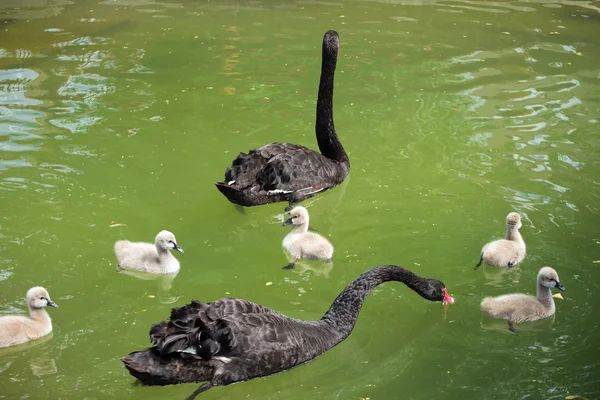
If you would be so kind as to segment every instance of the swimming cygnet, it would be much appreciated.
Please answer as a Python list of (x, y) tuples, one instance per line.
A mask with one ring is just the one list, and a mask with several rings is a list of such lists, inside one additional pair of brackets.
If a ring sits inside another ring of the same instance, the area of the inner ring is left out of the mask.
[(300, 259), (319, 260), (327, 260), (327, 262), (331, 262), (333, 258), (333, 247), (327, 239), (316, 233), (312, 232), (308, 232), (309, 222), (309, 217), (308, 212), (305, 207), (297, 206), (290, 211), (290, 217), (283, 224), (283, 226), (293, 224), (294, 228), (284, 239), (282, 244), (284, 248), (294, 260), (283, 268), (291, 270)]
[(172, 273), (179, 270), (180, 265), (177, 259), (168, 251), (171, 249), (184, 253), (183, 249), (177, 244), (174, 234), (168, 231), (164, 230), (156, 235), (155, 246), (149, 243), (137, 242), (132, 242), (125, 240), (117, 241), (114, 248), (115, 253), (119, 264), (119, 268), (159, 274), (165, 274)]
[(484, 262), (489, 265), (502, 267), (507, 266), (511, 268), (523, 260), (526, 254), (526, 248), (525, 243), (519, 231), (522, 225), (520, 215), (515, 212), (511, 212), (506, 219), (507, 229), (505, 239), (496, 240), (486, 244), (482, 249), (479, 263), (475, 266), (474, 270), (478, 269), (482, 262)]
[(42, 287), (33, 287), (27, 293), (26, 298), (29, 310), (30, 316), (6, 316), (0, 317), (0, 348), (21, 344), (46, 335), (52, 331), (52, 325), (51, 320), (44, 307), (49, 306), (57, 308), (57, 304), (52, 301), (46, 289)]
[(559, 280), (558, 274), (553, 268), (547, 267), (543, 267), (539, 272), (537, 278), (537, 297), (523, 294), (511, 294), (494, 297), (488, 297), (484, 298), (481, 304), (481, 309), (494, 318), (508, 320), (509, 329), (516, 334), (513, 323), (533, 321), (549, 317), (555, 313), (555, 304), (551, 292), (551, 288), (556, 288), (562, 291), (566, 290)]

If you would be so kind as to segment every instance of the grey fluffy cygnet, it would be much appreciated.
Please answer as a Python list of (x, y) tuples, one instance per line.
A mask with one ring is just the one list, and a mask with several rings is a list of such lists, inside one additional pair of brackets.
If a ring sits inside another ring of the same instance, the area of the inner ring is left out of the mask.
[(119, 268), (158, 274), (168, 274), (178, 271), (180, 267), (178, 260), (171, 254), (169, 250), (175, 250), (183, 253), (183, 249), (179, 246), (173, 233), (163, 230), (156, 237), (154, 245), (149, 243), (137, 242), (132, 242), (125, 240), (117, 241), (114, 247), (114, 250), (119, 264)]
[(27, 292), (26, 299), (28, 305), (30, 316), (6, 316), (0, 317), (0, 348), (21, 344), (39, 338), (48, 334), (52, 331), (52, 325), (51, 320), (44, 307), (49, 306), (57, 308), (57, 304), (52, 301), (47, 290), (42, 287), (33, 287)]
[(479, 262), (473, 270), (477, 270), (483, 261), (490, 266), (507, 267), (511, 268), (523, 260), (526, 254), (526, 248), (525, 243), (519, 231), (522, 225), (520, 215), (515, 212), (511, 212), (506, 219), (507, 229), (505, 238), (487, 243), (481, 250), (481, 257)]
[(544, 267), (540, 269), (537, 278), (537, 297), (524, 294), (511, 294), (494, 297), (488, 297), (484, 298), (481, 304), (481, 309), (492, 317), (498, 319), (503, 319), (508, 320), (509, 328), (511, 331), (516, 333), (513, 323), (533, 321), (549, 317), (555, 313), (555, 304), (551, 292), (551, 288), (556, 288), (562, 291), (566, 290), (559, 280), (557, 272), (552, 267)]
[(333, 258), (333, 247), (327, 239), (316, 233), (312, 232), (308, 232), (309, 222), (309, 217), (308, 212), (305, 207), (297, 206), (290, 211), (290, 217), (283, 224), (283, 226), (293, 224), (294, 228), (284, 239), (282, 245), (285, 250), (290, 254), (294, 261), (285, 266), (284, 269), (292, 269), (300, 259), (317, 260), (327, 260), (327, 262), (331, 262)]

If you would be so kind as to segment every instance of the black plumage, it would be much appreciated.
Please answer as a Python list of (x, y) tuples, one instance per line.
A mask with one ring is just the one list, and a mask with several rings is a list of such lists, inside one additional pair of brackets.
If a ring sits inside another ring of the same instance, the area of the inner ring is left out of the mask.
[(199, 393), (217, 385), (226, 385), (280, 372), (310, 361), (344, 340), (352, 331), (365, 298), (374, 287), (386, 281), (401, 281), (425, 299), (432, 301), (453, 301), (442, 282), (436, 279), (422, 278), (401, 267), (391, 265), (375, 267), (362, 274), (343, 290), (320, 320), (308, 321), (291, 318), (263, 306), (240, 299), (224, 298), (211, 303), (202, 303), (195, 300), (180, 308), (173, 309), (169, 320), (155, 324), (150, 331), (150, 339), (155, 345), (148, 349), (131, 353), (122, 360), (131, 374), (146, 385), (163, 385), (207, 381), (187, 399), (192, 399)]
[(241, 152), (225, 173), (225, 181), (215, 183), (217, 188), (233, 203), (243, 206), (252, 206), (283, 201), (287, 201), (294, 204), (340, 184), (346, 177), (350, 168), (349, 159), (335, 131), (333, 119), (333, 99), (334, 77), (340, 40), (336, 31), (328, 31), (323, 38), (322, 65), (316, 111), (316, 119), (315, 130), (320, 153), (300, 145), (276, 142), (268, 144), (247, 154)]

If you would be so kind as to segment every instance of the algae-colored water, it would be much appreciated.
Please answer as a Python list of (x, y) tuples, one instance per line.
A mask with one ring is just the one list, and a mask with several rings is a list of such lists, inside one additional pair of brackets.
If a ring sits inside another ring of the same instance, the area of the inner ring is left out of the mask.
[[(227, 295), (246, 298), (298, 318), (319, 318), (346, 284), (371, 266), (392, 263), (444, 281), (457, 302), (448, 308), (422, 299), (397, 282), (380, 286), (367, 299), (351, 337), (313, 362), (285, 373), (203, 393), (201, 399), (563, 399), (570, 395), (600, 398), (599, 311), (596, 298), (600, 287), (600, 177), (599, 172), (600, 96), (600, 4), (595, 1), (351, 1), (347, 2), (271, 1), (7, 1), (0, 2), (0, 314), (26, 313), (23, 297), (30, 286), (44, 285), (61, 308), (49, 310), (55, 327), (50, 338), (0, 352), (0, 399), (175, 399), (187, 397), (197, 386), (137, 387), (118, 358), (147, 346), (149, 325), (168, 316), (170, 308), (195, 298), (207, 302)], [(237, 211), (213, 186), (237, 154), (273, 141), (287, 141), (315, 148), (314, 117), (323, 32), (336, 29), (341, 39), (334, 99), (336, 129), (351, 159), (352, 173), (341, 186), (306, 202), (313, 227), (330, 239), (336, 248), (332, 267), (311, 261), (294, 271), (280, 269), (288, 262), (280, 244), (288, 229), (281, 226), (284, 203)], [(484, 296), (516, 292), (534, 293), (537, 271), (546, 264), (555, 268), (567, 290), (553, 319), (519, 326), (519, 337), (509, 332), (505, 323), (482, 315), (478, 305)], [(177, 255), (183, 267), (173, 281), (152, 281), (117, 273), (112, 247), (120, 239), (151, 241), (160, 229), (172, 230), (186, 253)], [(514, 210), (521, 213), (528, 257), (511, 272), (487, 267), (473, 272), (482, 244), (503, 235), (505, 215)]]

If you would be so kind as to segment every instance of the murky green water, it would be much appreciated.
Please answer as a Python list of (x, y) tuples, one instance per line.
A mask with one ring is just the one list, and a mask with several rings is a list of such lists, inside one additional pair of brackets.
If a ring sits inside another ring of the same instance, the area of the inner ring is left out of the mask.
[[(447, 308), (423, 300), (398, 283), (382, 285), (368, 298), (351, 338), (316, 360), (286, 373), (205, 392), (202, 399), (335, 399), (561, 399), (577, 393), (591, 399), (600, 397), (600, 312), (594, 295), (600, 292), (600, 199), (599, 149), (600, 85), (600, 3), (592, 1), (528, 2), (441, 1), (265, 2), (198, 1), (152, 2), (144, 0), (68, 1), (6, 0), (0, 3), (0, 208), (0, 314), (24, 313), (23, 297), (29, 286), (44, 285), (61, 308), (49, 310), (55, 325), (52, 338), (0, 352), (0, 399), (178, 399), (189, 395), (197, 385), (137, 388), (118, 358), (148, 345), (149, 325), (166, 317), (171, 307), (194, 298), (207, 301), (230, 295), (246, 298), (299, 318), (318, 318), (345, 285), (369, 267), (392, 262), (445, 282), (457, 303)], [(252, 208), (241, 214), (213, 187), (236, 154), (272, 141), (289, 141), (315, 148), (314, 116), (322, 34), (335, 28), (342, 39), (335, 92), (335, 124), (353, 165), (345, 184), (307, 202), (314, 226), (337, 246), (333, 268), (310, 262), (311, 270), (285, 271), (281, 241), (288, 230), (280, 226), (284, 203)], [(481, 298), (515, 291), (534, 293), (536, 274), (542, 265), (554, 266), (567, 290), (554, 319), (521, 326), (519, 336), (479, 312)], [(122, 238), (151, 241), (160, 229), (173, 230), (186, 254), (176, 254), (183, 267), (173, 282), (148, 281), (116, 273), (112, 244)], [(503, 235), (505, 215), (513, 209), (523, 214), (528, 257), (515, 271), (472, 270), (484, 242)]]

